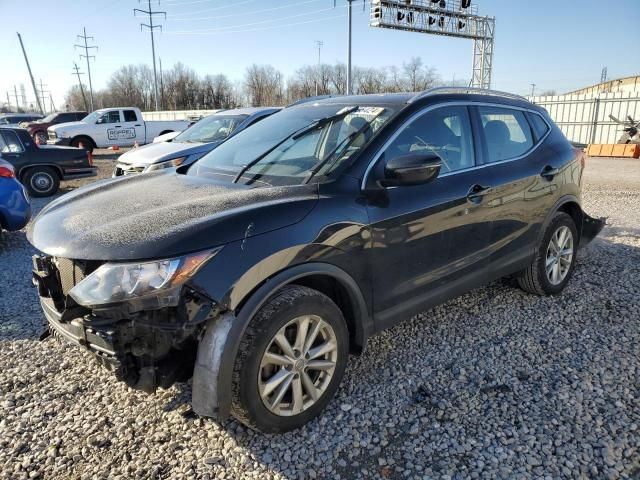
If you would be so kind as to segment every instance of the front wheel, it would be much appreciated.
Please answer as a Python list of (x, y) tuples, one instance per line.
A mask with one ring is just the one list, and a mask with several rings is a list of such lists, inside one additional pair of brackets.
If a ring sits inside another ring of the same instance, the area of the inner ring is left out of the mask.
[(37, 138), (39, 145), (46, 145), (48, 140), (48, 138), (47, 133), (43, 131), (38, 131), (34, 136), (34, 142)]
[(539, 295), (549, 295), (556, 294), (562, 291), (569, 281), (575, 268), (578, 239), (577, 229), (573, 217), (563, 212), (557, 212), (552, 219), (539, 246), (532, 264), (526, 269), (518, 279), (519, 286), (524, 290)]
[(234, 366), (232, 393), (232, 413), (240, 421), (251, 428), (267, 433), (283, 432), (299, 428), (319, 414), (335, 394), (345, 370), (348, 354), (348, 332), (345, 321), (340, 310), (332, 300), (320, 292), (301, 286), (287, 286), (270, 298), (251, 321), (241, 342)]
[(47, 197), (53, 195), (58, 191), (60, 180), (58, 173), (51, 167), (42, 166), (31, 168), (22, 176), (22, 182), (26, 187), (32, 197)]

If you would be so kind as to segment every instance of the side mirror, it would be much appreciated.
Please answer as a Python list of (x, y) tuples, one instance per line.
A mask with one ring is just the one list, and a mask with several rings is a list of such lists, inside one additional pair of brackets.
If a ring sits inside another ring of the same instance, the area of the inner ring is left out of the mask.
[(96, 124), (100, 124), (104, 123), (105, 119), (105, 117), (103, 116), (99, 118), (98, 118), (96, 122)]
[(387, 162), (384, 170), (385, 178), (380, 182), (383, 187), (398, 186), (411, 186), (424, 184), (430, 182), (438, 176), (441, 166), (441, 160), (439, 156), (431, 152), (415, 152), (413, 153), (405, 154), (391, 159)]

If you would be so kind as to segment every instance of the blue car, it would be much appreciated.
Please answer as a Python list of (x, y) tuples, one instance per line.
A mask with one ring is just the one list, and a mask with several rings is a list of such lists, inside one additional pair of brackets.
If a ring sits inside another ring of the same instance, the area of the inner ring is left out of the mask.
[(14, 167), (0, 157), (0, 231), (5, 230), (14, 231), (19, 230), (27, 224), (31, 216), (31, 208), (29, 196), (21, 183), (16, 179)]

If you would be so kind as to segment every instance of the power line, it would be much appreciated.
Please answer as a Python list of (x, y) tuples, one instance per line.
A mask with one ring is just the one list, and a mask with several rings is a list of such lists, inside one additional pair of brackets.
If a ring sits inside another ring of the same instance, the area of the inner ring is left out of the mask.
[(185, 31), (179, 32), (164, 32), (165, 34), (176, 35), (211, 35), (230, 34), (252, 32), (286, 28), (294, 26), (320, 22), (340, 18), (345, 18), (344, 14), (340, 15), (325, 17), (306, 21), (290, 23), (250, 29), (227, 31), (196, 32)]
[(236, 25), (233, 25), (211, 29), (204, 29), (184, 30), (170, 31), (164, 32), (168, 34), (191, 33), (209, 33), (220, 32), (229, 29), (241, 28), (265, 24), (307, 16), (334, 10), (331, 7), (323, 9), (282, 17), (255, 22)]
[(91, 39), (93, 42), (94, 38), (91, 36), (87, 36), (86, 31), (86, 27), (83, 27), (83, 35), (77, 35), (77, 38), (83, 39), (84, 45), (75, 44), (74, 47), (82, 48), (86, 51), (84, 55), (80, 54), (80, 58), (85, 58), (87, 63), (88, 77), (89, 81), (90, 93), (90, 107), (92, 112), (94, 109), (94, 102), (92, 85), (92, 81), (90, 69), (90, 58), (96, 59), (94, 55), (89, 55), (89, 49), (98, 49), (98, 46), (88, 46), (87, 40)]
[[(180, 16), (176, 17), (172, 15), (168, 15), (168, 18), (175, 21), (193, 21), (214, 20), (235, 17), (239, 14), (233, 13), (231, 14), (222, 15), (203, 17), (196, 14), (196, 17), (190, 17)], [(296, 8), (302, 5), (319, 2), (324, 0), (307, 0), (299, 3), (283, 5), (276, 7), (258, 10), (253, 10), (244, 14), (245, 15), (252, 15), (270, 12), (294, 7)]]
[[(155, 110), (159, 111), (158, 85), (157, 71), (156, 66), (155, 53), (154, 30), (158, 27), (162, 32), (162, 25), (154, 25), (153, 23), (154, 15), (163, 15), (166, 20), (166, 12), (162, 11), (153, 11), (151, 7), (151, 0), (148, 0), (148, 10), (134, 9), (134, 17), (138, 11), (139, 12), (148, 15), (149, 19), (149, 24), (140, 23), (141, 30), (145, 27), (149, 28), (151, 39), (153, 63), (154, 79), (155, 103)], [(160, 4), (160, 0), (158, 0), (158, 4)]]
[[(202, 1), (184, 2), (177, 3), (175, 2), (168, 2), (167, 5), (170, 6), (178, 6), (189, 5), (199, 3), (204, 3), (210, 0), (200, 0)], [(258, 1), (259, 0), (245, 0), (237, 2), (234, 6), (236, 6), (251, 3)], [(212, 8), (206, 9), (203, 11), (211, 11), (229, 8), (229, 4), (225, 6), (220, 6)]]

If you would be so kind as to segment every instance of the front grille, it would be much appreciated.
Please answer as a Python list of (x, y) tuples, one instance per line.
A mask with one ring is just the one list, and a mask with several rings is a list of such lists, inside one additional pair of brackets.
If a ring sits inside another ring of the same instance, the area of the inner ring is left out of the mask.
[(84, 270), (84, 266), (74, 260), (63, 258), (54, 258), (54, 264), (58, 271), (63, 294), (66, 296), (71, 289), (86, 277)]

